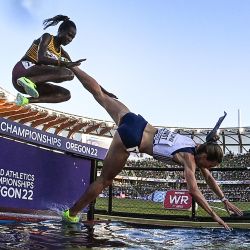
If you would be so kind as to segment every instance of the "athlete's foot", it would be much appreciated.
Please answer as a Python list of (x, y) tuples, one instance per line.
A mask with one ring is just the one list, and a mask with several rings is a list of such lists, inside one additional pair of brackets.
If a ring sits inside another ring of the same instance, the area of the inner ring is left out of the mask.
[(15, 101), (14, 101), (17, 106), (24, 106), (28, 104), (29, 104), (29, 99), (23, 96), (19, 93), (18, 93), (16, 98)]
[(38, 98), (39, 96), (39, 94), (37, 90), (36, 91), (36, 86), (34, 82), (33, 82), (27, 78), (26, 77), (22, 77), (17, 79), (17, 83), (24, 88), (25, 92), (29, 95), (35, 98)]
[(62, 214), (62, 220), (69, 223), (79, 223), (80, 219), (78, 216), (70, 216), (69, 214), (69, 210), (65, 210)]

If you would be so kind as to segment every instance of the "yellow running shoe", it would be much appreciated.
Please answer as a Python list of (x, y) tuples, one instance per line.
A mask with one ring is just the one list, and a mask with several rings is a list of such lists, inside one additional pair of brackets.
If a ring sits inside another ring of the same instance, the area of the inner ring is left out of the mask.
[(28, 104), (29, 104), (29, 99), (23, 96), (19, 93), (18, 93), (16, 98), (15, 101), (14, 101), (17, 106), (24, 106)]
[(62, 220), (69, 223), (79, 223), (80, 219), (80, 217), (76, 216), (70, 216), (69, 214), (69, 210), (65, 210), (62, 214)]
[(39, 96), (39, 94), (37, 90), (36, 91), (36, 86), (34, 82), (33, 82), (27, 78), (26, 77), (22, 77), (17, 79), (17, 83), (24, 88), (25, 92), (29, 95), (35, 98), (38, 98)]

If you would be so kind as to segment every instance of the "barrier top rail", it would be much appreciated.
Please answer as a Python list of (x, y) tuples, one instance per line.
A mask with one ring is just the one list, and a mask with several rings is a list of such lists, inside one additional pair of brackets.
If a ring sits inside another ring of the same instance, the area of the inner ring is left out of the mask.
[(37, 129), (0, 117), (0, 135), (4, 135), (10, 138), (20, 140), (29, 143), (46, 147), (47, 148), (53, 149), (65, 152), (71, 153), (89, 158), (95, 158), (93, 159), (103, 160), (106, 154), (107, 149), (73, 140)]

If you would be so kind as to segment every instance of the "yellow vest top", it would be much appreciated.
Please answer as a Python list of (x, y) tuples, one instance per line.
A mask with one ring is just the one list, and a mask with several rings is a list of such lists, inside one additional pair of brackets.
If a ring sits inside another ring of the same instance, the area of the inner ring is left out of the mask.
[[(59, 52), (57, 52), (55, 47), (54, 46), (54, 36), (51, 35), (51, 39), (48, 45), (46, 54), (47, 56), (57, 60), (61, 58), (61, 46)], [(26, 57), (30, 58), (32, 62), (37, 62), (38, 60), (38, 45), (33, 42), (31, 46), (26, 53), (25, 56)]]

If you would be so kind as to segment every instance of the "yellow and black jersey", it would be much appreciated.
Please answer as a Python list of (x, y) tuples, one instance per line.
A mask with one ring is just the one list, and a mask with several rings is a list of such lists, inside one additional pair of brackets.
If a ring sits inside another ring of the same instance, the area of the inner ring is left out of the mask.
[[(54, 45), (54, 36), (51, 35), (51, 39), (48, 45), (46, 53), (47, 56), (52, 58), (58, 60), (61, 58), (61, 46), (59, 52), (56, 49)], [(38, 60), (38, 47), (39, 45), (33, 42), (31, 46), (25, 54), (25, 58), (30, 60), (32, 62), (37, 62)]]

